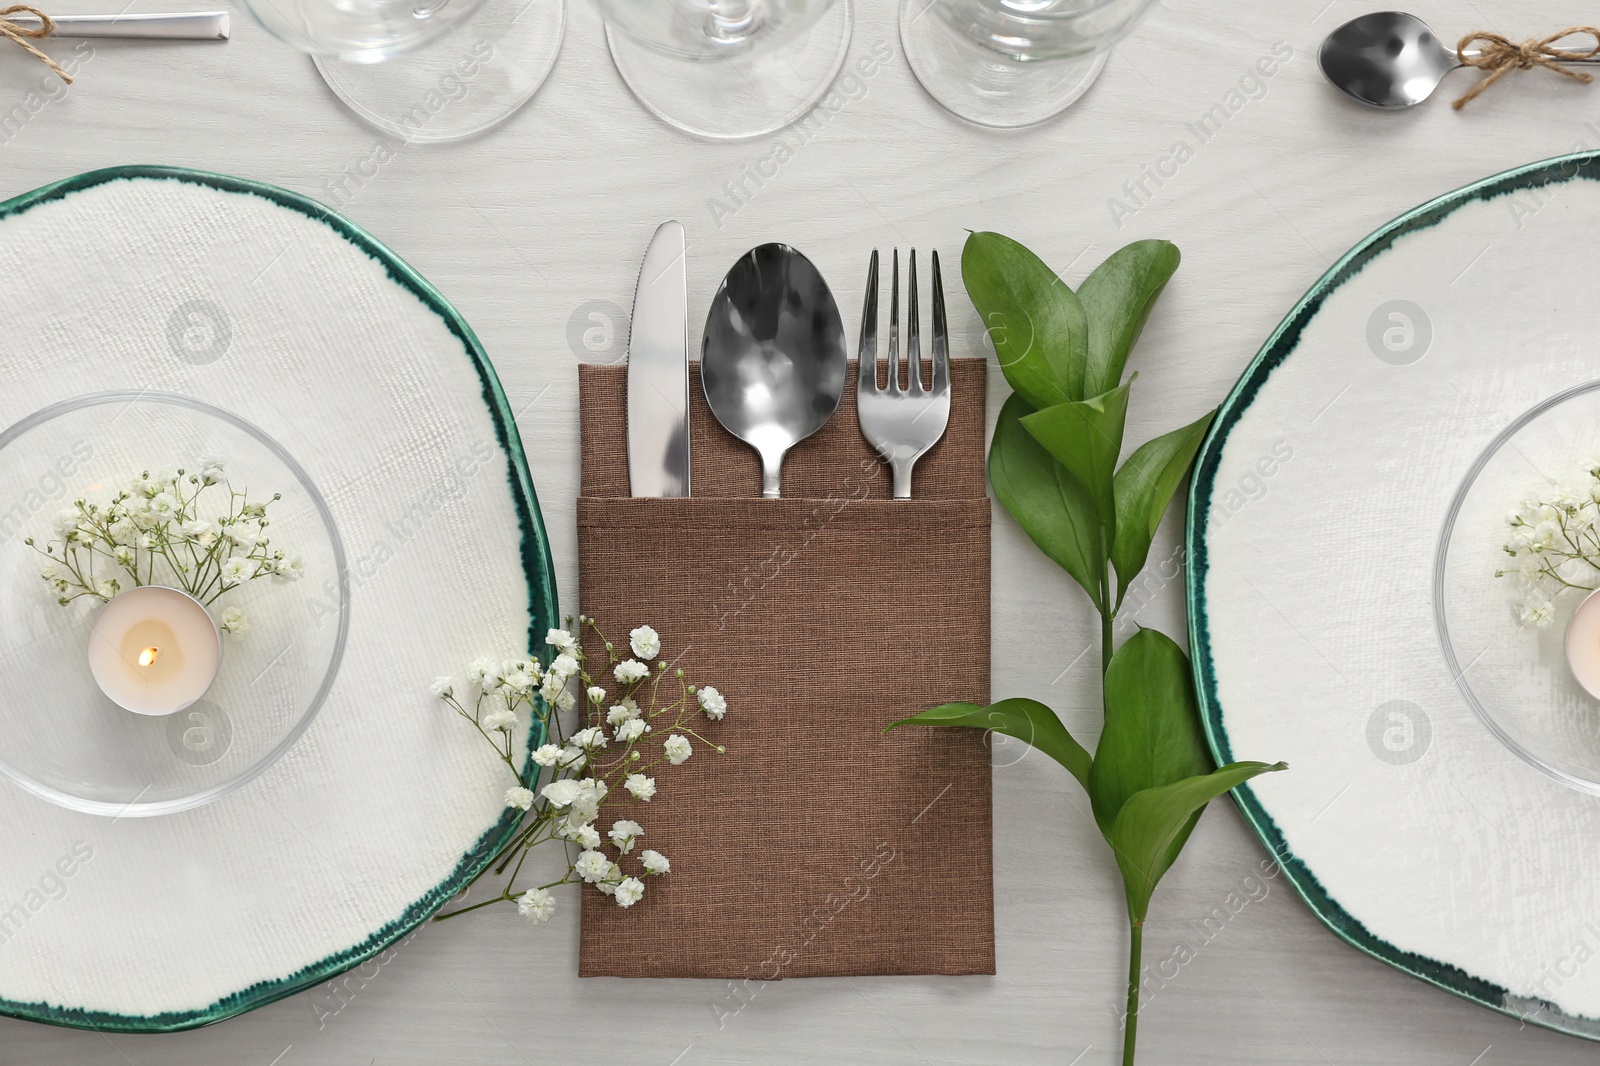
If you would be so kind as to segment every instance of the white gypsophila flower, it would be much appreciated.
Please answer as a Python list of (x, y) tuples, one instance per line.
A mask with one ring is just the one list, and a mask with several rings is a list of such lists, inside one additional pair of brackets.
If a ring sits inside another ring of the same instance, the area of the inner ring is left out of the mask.
[(657, 631), (648, 625), (643, 625), (630, 631), (630, 647), (634, 655), (641, 660), (652, 660), (660, 651), (660, 639)]
[(298, 580), (303, 576), (304, 568), (303, 560), (298, 556), (276, 559), (272, 568), (274, 579), (282, 583)]
[(535, 799), (535, 794), (527, 788), (517, 786), (505, 790), (505, 802), (507, 806), (526, 811), (531, 807)]
[(551, 663), (546, 672), (546, 677), (555, 676), (564, 682), (577, 674), (580, 668), (579, 661), (570, 652), (562, 652)]
[(596, 850), (584, 850), (574, 864), (574, 870), (584, 882), (593, 884), (605, 878), (612, 864), (605, 854)]
[(502, 685), (519, 695), (526, 695), (534, 688), (534, 678), (524, 670), (518, 669), (503, 675), (501, 679)]
[(634, 877), (627, 877), (617, 885), (614, 894), (615, 900), (619, 907), (627, 908), (639, 901), (643, 897), (645, 891), (643, 882)]
[(563, 779), (546, 784), (541, 791), (541, 795), (555, 807), (559, 809), (569, 806), (584, 793), (579, 782), (569, 779)]
[(60, 579), (60, 572), (58, 567), (54, 565), (46, 565), (40, 570), (40, 577), (46, 581), (52, 582)]
[(568, 840), (575, 842), (584, 850), (592, 850), (598, 848), (601, 843), (601, 836), (591, 823), (573, 823), (570, 818), (564, 821), (559, 831), (559, 835)]
[(697, 700), (702, 710), (709, 719), (721, 721), (724, 717), (726, 712), (726, 700), (714, 686), (704, 686), (697, 691)]
[(620, 724), (615, 731), (616, 740), (623, 743), (630, 743), (638, 739), (646, 733), (651, 731), (651, 727), (642, 719), (631, 719)]
[(692, 747), (687, 738), (677, 734), (672, 734), (667, 737), (663, 745), (664, 752), (672, 765), (679, 765), (686, 761), (692, 754)]
[(555, 901), (553, 896), (548, 890), (535, 888), (528, 891), (517, 897), (516, 901), (518, 912), (522, 917), (536, 924), (548, 922), (555, 912)]
[(563, 749), (558, 745), (546, 743), (537, 748), (531, 753), (531, 757), (536, 764), (542, 767), (550, 767), (556, 765), (563, 753)]
[(640, 853), (640, 860), (645, 870), (651, 875), (662, 875), (670, 872), (670, 863), (666, 857), (653, 849), (646, 849)]
[(628, 774), (624, 781), (624, 787), (634, 798), (647, 803), (656, 795), (657, 787), (653, 778), (640, 773)]
[(1546, 627), (1554, 618), (1554, 606), (1547, 600), (1531, 601), (1521, 606), (1519, 613), (1519, 620), (1523, 626), (1538, 628)]
[(467, 671), (470, 679), (475, 682), (482, 683), (497, 676), (498, 666), (495, 661), (487, 657), (479, 657), (470, 664)]
[(589, 701), (597, 705), (603, 703), (606, 696), (606, 690), (599, 686), (591, 686), (586, 690), (586, 694)]
[(231, 586), (250, 579), (255, 573), (257, 569), (257, 564), (254, 560), (241, 556), (233, 556), (226, 560), (221, 567), (222, 585)]
[(213, 528), (210, 522), (199, 519), (190, 519), (182, 524), (181, 530), (184, 535), (192, 539), (197, 539), (213, 532)]
[(546, 643), (557, 650), (558, 654), (573, 654), (577, 648), (577, 643), (572, 634), (565, 629), (557, 628), (552, 628), (547, 631)]
[(649, 675), (649, 668), (637, 660), (629, 659), (617, 664), (613, 672), (617, 681), (622, 684), (630, 684), (641, 680)]
[(449, 699), (453, 694), (453, 678), (441, 675), (435, 678), (430, 688), (432, 695), (442, 699)]
[(135, 553), (133, 549), (124, 545), (119, 545), (113, 551), (113, 556), (118, 563), (126, 567), (131, 567), (134, 562), (135, 557)]
[(580, 790), (587, 796), (591, 796), (597, 803), (607, 795), (609, 789), (605, 782), (596, 779), (586, 778), (580, 782)]
[(176, 498), (167, 492), (161, 491), (151, 498), (149, 506), (150, 513), (160, 518), (170, 518), (178, 512), (180, 506)]
[(119, 587), (118, 583), (114, 581), (100, 581), (96, 586), (95, 591), (100, 598), (108, 600), (115, 596)]
[(572, 710), (576, 705), (576, 698), (570, 690), (565, 689), (558, 694), (553, 702), (557, 710), (564, 713)]
[(509, 732), (516, 725), (516, 713), (510, 710), (503, 708), (484, 714), (481, 724), (486, 731), (502, 731)]
[(229, 607), (223, 611), (220, 628), (231, 634), (238, 634), (244, 632), (248, 627), (248, 619), (244, 612), (236, 607)]
[(560, 751), (556, 766), (562, 770), (575, 772), (583, 768), (588, 760), (588, 754), (584, 749), (568, 745)]
[(1524, 581), (1531, 584), (1537, 582), (1542, 576), (1544, 572), (1544, 563), (1536, 558), (1524, 557), (1518, 561), (1515, 573)]
[(616, 863), (612, 862), (608, 866), (602, 879), (595, 886), (602, 894), (613, 895), (623, 877), (621, 869)]
[(57, 513), (52, 522), (52, 527), (57, 534), (63, 536), (76, 530), (81, 516), (76, 509), (63, 509)]
[(613, 825), (608, 835), (611, 842), (623, 854), (630, 852), (637, 839), (643, 835), (644, 831), (640, 824), (632, 820), (618, 820)]
[(206, 456), (199, 459), (196, 474), (208, 485), (213, 484), (221, 480), (224, 475), (225, 459), (213, 456)]
[(611, 706), (607, 714), (607, 723), (614, 726), (619, 725), (626, 721), (640, 717), (641, 711), (637, 703), (631, 697), (623, 700), (618, 704)]
[(598, 727), (588, 727), (573, 734), (569, 739), (569, 743), (576, 747), (586, 749), (607, 747), (607, 740), (604, 733)]

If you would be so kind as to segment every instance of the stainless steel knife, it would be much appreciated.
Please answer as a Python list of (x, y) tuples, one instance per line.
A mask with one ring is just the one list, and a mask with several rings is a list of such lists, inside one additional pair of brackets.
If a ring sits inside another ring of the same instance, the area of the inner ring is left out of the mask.
[(672, 219), (659, 226), (645, 255), (637, 285), (628, 349), (627, 405), (627, 444), (631, 495), (635, 497), (684, 497), (690, 495), (689, 434), (689, 386), (685, 233), (682, 224)]

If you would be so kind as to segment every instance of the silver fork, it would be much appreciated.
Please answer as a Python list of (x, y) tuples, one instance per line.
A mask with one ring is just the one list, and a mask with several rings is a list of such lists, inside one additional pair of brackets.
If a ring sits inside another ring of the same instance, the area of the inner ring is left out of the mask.
[(902, 388), (899, 354), (899, 288), (898, 249), (893, 252), (886, 388), (877, 385), (877, 315), (879, 253), (875, 248), (871, 255), (861, 327), (857, 392), (858, 420), (864, 437), (892, 467), (894, 499), (911, 498), (912, 471), (916, 461), (941, 439), (947, 428), (950, 410), (949, 364), (944, 300), (938, 254), (933, 251), (931, 389), (924, 386), (920, 342), (916, 253), (911, 250), (908, 281), (908, 321), (906, 355), (906, 384)]

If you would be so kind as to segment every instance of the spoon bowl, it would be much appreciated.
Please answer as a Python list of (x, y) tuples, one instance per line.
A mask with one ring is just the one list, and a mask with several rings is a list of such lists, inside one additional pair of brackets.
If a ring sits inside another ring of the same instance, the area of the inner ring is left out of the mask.
[(779, 498), (782, 461), (788, 450), (823, 426), (837, 410), (846, 384), (848, 358), (842, 318), (828, 285), (809, 259), (790, 246), (770, 242), (750, 250), (732, 266), (713, 297), (702, 340), (701, 382), (711, 412), (727, 430), (756, 449), (762, 460), (762, 497)]
[(1425, 22), (1405, 12), (1385, 11), (1365, 14), (1339, 27), (1326, 38), (1319, 51), (1319, 64), (1325, 76), (1337, 88), (1355, 100), (1372, 107), (1391, 110), (1409, 108), (1427, 100), (1448, 73), (1462, 65), (1457, 53), (1443, 44)]

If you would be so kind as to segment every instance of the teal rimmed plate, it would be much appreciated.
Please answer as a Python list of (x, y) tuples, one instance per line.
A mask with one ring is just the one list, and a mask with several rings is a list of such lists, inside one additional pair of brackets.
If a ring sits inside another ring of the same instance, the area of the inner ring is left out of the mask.
[[(1592, 310), (1600, 284), (1600, 249), (1574, 236), (1600, 227), (1600, 155), (1583, 153), (1526, 166), (1457, 190), (1402, 215), (1357, 245), (1316, 283), (1272, 335), (1223, 405), (1196, 464), (1188, 520), (1190, 637), (1206, 728), (1216, 757), (1287, 759), (1292, 769), (1237, 790), (1238, 804), (1303, 899), (1338, 936), (1384, 962), (1468, 999), (1553, 1029), (1600, 1038), (1600, 921), (1592, 916), (1600, 868), (1600, 799), (1565, 787), (1516, 756), (1468, 708), (1457, 681), (1533, 689), (1564, 668), (1558, 657), (1458, 654), (1450, 666), (1433, 625), (1433, 559), (1457, 490), (1484, 450), (1524, 412), (1554, 395), (1600, 377)], [(1484, 507), (1450, 533), (1491, 565), (1505, 534), (1503, 511)], [(1509, 594), (1486, 574), (1482, 595), (1462, 602), (1487, 617), (1513, 609)], [(1527, 491), (1563, 473), (1529, 462)]]
[[(509, 773), (428, 690), (434, 675), (460, 673), (471, 658), (533, 651), (558, 614), (548, 544), (512, 411), (483, 347), (442, 295), (384, 246), (343, 217), (295, 193), (231, 177), (165, 167), (124, 167), (76, 176), (0, 204), (0, 255), (13, 300), (0, 353), (0, 425), (86, 392), (179, 395), (230, 412), (271, 435), (323, 495), (346, 548), (349, 574), (307, 573), (303, 626), (349, 626), (345, 653), (321, 711), (302, 737), (264, 773), (205, 807), (151, 818), (111, 817), (69, 811), (0, 779), (0, 1012), (49, 1023), (109, 1031), (171, 1031), (215, 1022), (321, 982), (382, 952), (454, 896), (506, 841), (514, 823), (503, 804)], [(45, 594), (22, 538), (49, 532), (54, 514), (75, 495), (103, 495), (105, 484), (83, 484), (93, 439), (0, 486), (0, 588), (13, 604), (31, 602), (35, 626), (60, 625), (60, 610)], [(170, 730), (174, 774), (226, 755), (227, 730), (207, 732), (208, 746), (191, 744), (197, 726)], [(151, 454), (149, 464), (176, 467), (203, 457)], [(50, 700), (50, 691), (0, 693), (0, 700)], [(292, 523), (272, 530), (277, 543), (293, 543)], [(98, 434), (121, 432), (113, 414)]]

